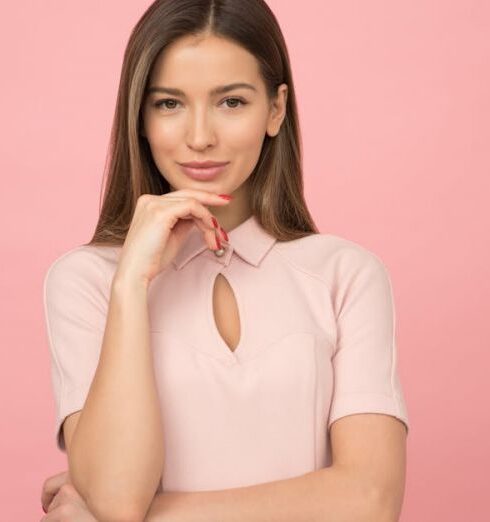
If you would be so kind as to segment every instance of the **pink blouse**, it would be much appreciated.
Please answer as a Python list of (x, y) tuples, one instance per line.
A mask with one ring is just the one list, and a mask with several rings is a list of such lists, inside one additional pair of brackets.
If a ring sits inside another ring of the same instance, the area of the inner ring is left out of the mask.
[[(359, 413), (377, 413), (391, 415), (403, 422), (408, 432), (408, 415), (398, 374), (393, 297), (389, 275), (381, 259), (359, 244), (331, 234), (316, 234), (282, 243), (266, 232), (253, 215), (228, 233), (230, 243), (221, 257), (208, 248), (200, 230), (195, 226), (172, 264), (151, 282), (148, 292), (152, 351), (164, 425), (165, 460), (160, 489), (186, 491), (231, 488), (294, 477), (332, 464), (329, 429), (334, 421), (344, 416)], [(110, 294), (110, 287), (121, 247), (78, 246), (58, 257), (47, 270), (44, 282), (44, 306), (56, 410), (55, 433), (58, 449), (66, 452), (61, 426), (67, 415), (82, 409), (99, 360)], [(240, 316), (241, 338), (233, 353), (218, 332), (213, 313), (212, 292), (214, 280), (219, 273), (226, 277), (234, 291)]]

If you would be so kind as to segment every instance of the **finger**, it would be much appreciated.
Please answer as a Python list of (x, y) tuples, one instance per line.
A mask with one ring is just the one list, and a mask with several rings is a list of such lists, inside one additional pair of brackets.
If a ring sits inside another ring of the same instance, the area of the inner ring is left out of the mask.
[(216, 248), (214, 238), (214, 233), (209, 226), (209, 225), (203, 223), (202, 220), (198, 219), (194, 217), (189, 218), (192, 219), (197, 227), (200, 229), (203, 234), (206, 243), (210, 249), (214, 249)]
[(45, 514), (46, 513), (48, 512), (48, 506), (49, 506), (51, 502), (53, 497), (49, 497), (51, 498), (46, 498), (42, 503), (42, 508)]
[(49, 513), (58, 506), (59, 502), (59, 496), (57, 495), (55, 495), (48, 505), (46, 509), (46, 512)]
[(63, 484), (68, 481), (68, 473), (69, 472), (65, 471), (50, 477), (44, 482), (41, 497), (41, 502), (43, 509), (47, 509), (47, 505), (48, 506)]
[(158, 197), (163, 197), (172, 199), (189, 198), (194, 198), (202, 202), (201, 203), (213, 206), (214, 205), (221, 205), (224, 203), (225, 205), (230, 202), (230, 200), (222, 197), (216, 193), (202, 190), (190, 189), (182, 189), (164, 194)]
[(214, 250), (221, 248), (216, 240), (217, 236), (222, 245), (223, 243), (227, 244), (228, 242), (224, 238), (219, 230), (213, 226), (212, 228), (207, 225), (203, 224), (201, 220), (193, 217), (194, 222), (196, 225), (202, 232), (209, 249)]
[(149, 194), (142, 194), (138, 199), (138, 203), (135, 209), (135, 214), (134, 219), (137, 221), (139, 213), (144, 210), (146, 204), (152, 201), (157, 200), (184, 201), (191, 198), (201, 202), (201, 204), (209, 206), (222, 206), (229, 203), (230, 199), (220, 197), (217, 193), (202, 190), (186, 189), (183, 189), (174, 191), (159, 195)]
[(207, 207), (198, 200), (192, 197), (173, 197), (165, 199), (172, 199), (172, 203), (179, 206), (179, 210), (176, 215), (174, 211), (171, 212), (174, 223), (171, 227), (175, 226), (176, 218), (181, 219), (188, 220), (192, 219), (204, 234), (206, 243), (211, 250), (215, 250), (222, 247), (220, 243), (229, 243), (226, 237), (221, 231), (220, 226), (217, 220)]
[(53, 492), (55, 493), (45, 494), (47, 495), (43, 496), (42, 503), (42, 507), (45, 513), (47, 513), (50, 505), (53, 500), (56, 496), (57, 492)]
[(221, 247), (223, 243), (228, 243), (224, 236), (220, 231), (219, 224), (211, 212), (204, 206), (194, 199), (193, 198), (182, 200), (175, 204), (180, 207), (176, 217), (183, 219), (193, 219), (195, 223), (201, 230), (205, 236), (205, 240), (211, 250), (215, 250)]
[[(200, 194), (197, 194), (199, 198), (196, 198), (191, 195), (183, 197), (184, 196), (177, 196), (165, 194), (161, 196), (155, 196), (155, 198), (159, 198), (156, 201), (163, 201), (167, 204), (170, 200), (173, 203), (182, 203), (187, 204), (189, 203), (199, 208), (200, 212), (199, 214), (191, 214), (190, 212), (186, 214), (179, 214), (179, 219), (189, 219), (200, 218), (207, 227), (214, 231), (217, 227), (219, 232), (219, 225), (215, 228), (215, 222), (216, 219), (206, 206), (202, 203)], [(155, 200), (151, 199), (151, 200), (155, 205)]]

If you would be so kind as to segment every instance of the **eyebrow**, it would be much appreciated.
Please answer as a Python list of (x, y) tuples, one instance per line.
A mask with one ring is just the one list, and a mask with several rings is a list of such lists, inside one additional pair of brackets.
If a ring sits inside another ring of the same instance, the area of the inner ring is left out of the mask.
[[(213, 88), (210, 92), (213, 95), (225, 93), (237, 89), (242, 88), (246, 88), (257, 92), (257, 89), (253, 85), (246, 83), (242, 82), (240, 83), (234, 83)], [(181, 96), (185, 97), (184, 91), (174, 88), (159, 86), (148, 87), (147, 93), (151, 93), (156, 92), (160, 93), (164, 93), (177, 96)]]

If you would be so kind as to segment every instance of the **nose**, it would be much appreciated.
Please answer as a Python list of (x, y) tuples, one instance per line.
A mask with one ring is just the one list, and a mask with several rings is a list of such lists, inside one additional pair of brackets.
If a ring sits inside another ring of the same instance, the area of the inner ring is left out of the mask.
[(202, 150), (206, 148), (210, 145), (215, 145), (216, 141), (216, 135), (214, 127), (214, 123), (211, 116), (206, 109), (201, 110), (197, 110), (192, 113), (189, 118), (187, 133), (187, 144), (191, 149)]

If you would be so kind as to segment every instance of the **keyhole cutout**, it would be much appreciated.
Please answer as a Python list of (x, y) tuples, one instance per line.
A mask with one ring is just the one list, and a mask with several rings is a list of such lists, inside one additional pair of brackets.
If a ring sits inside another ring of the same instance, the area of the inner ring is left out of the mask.
[(222, 274), (218, 274), (214, 281), (213, 292), (213, 312), (215, 324), (222, 339), (233, 353), (240, 341), (241, 330), (240, 319), (236, 299), (233, 291), (227, 279)]

